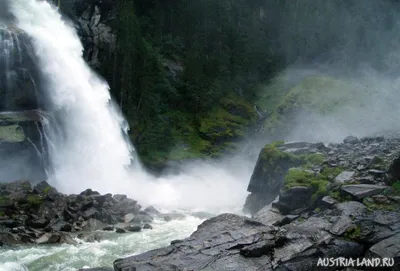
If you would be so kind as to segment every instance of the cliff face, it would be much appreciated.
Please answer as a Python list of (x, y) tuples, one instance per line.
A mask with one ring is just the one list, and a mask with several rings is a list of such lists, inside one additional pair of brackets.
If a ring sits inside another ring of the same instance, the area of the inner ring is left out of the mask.
[(46, 161), (44, 137), (41, 125), (42, 115), (39, 110), (43, 105), (45, 98), (41, 91), (41, 86), (38, 71), (34, 57), (31, 53), (29, 39), (20, 29), (1, 27), (0, 30), (0, 156), (7, 159), (0, 159), (0, 170), (2, 174), (0, 181), (10, 181), (20, 179), (41, 180), (45, 178), (45, 172), (44, 168)]
[(116, 45), (115, 25), (117, 6), (116, 2), (109, 0), (102, 1), (100, 0), (63, 0), (60, 7), (61, 12), (74, 22), (85, 49), (84, 54), (86, 60), (94, 69), (101, 69), (103, 63), (109, 63), (112, 59), (111, 55), (114, 53)]

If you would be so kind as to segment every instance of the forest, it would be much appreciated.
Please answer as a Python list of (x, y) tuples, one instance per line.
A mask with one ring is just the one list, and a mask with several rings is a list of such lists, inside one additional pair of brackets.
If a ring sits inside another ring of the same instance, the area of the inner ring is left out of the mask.
[[(130, 135), (143, 162), (155, 170), (162, 169), (168, 161), (214, 157), (219, 157), (234, 152), (240, 139), (261, 130), (266, 131), (265, 137), (279, 139), (286, 131), (283, 126), (292, 127), (291, 115), (296, 115), (298, 107), (327, 112), (349, 98), (346, 89), (357, 89), (350, 82), (342, 82), (360, 70), (360, 63), (384, 72), (395, 69), (393, 60), (389, 65), (387, 53), (377, 41), (394, 37), (399, 7), (395, 0), (376, 1), (367, 5), (361, 5), (359, 1), (327, 1), (321, 4), (317, 1), (239, 0), (204, 0), (194, 1), (172, 0), (121, 0), (116, 3), (109, 1), (101, 1), (110, 11), (117, 5), (115, 19), (110, 22), (117, 35), (116, 52), (102, 58), (99, 73), (109, 82), (112, 94), (126, 116), (130, 126)], [(299, 71), (287, 82), (274, 83), (273, 79), (288, 68), (297, 65), (304, 70), (312, 68), (318, 76), (302, 83), (303, 87), (295, 88), (302, 76)], [(331, 102), (305, 102), (318, 95), (321, 89), (341, 89), (342, 93)], [(367, 16), (377, 9), (386, 16)], [(387, 42), (385, 46), (396, 51), (394, 42)]]

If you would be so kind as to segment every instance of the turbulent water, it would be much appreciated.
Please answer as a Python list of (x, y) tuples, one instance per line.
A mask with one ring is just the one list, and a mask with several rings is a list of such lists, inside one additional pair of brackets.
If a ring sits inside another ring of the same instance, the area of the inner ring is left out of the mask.
[[(90, 69), (82, 57), (83, 48), (74, 28), (62, 19), (56, 8), (45, 1), (27, 0), (13, 0), (9, 2), (16, 21), (16, 26), (26, 32), (32, 39), (33, 48), (40, 65), (53, 117), (47, 120), (46, 133), (52, 167), (49, 171), (48, 182), (64, 193), (78, 193), (89, 187), (102, 193), (122, 193), (137, 200), (143, 205), (152, 205), (168, 211), (175, 210), (186, 213), (196, 211), (205, 211), (214, 213), (229, 212), (239, 212), (246, 196), (246, 186), (252, 170), (252, 164), (244, 163), (242, 159), (232, 159), (228, 162), (216, 164), (198, 163), (187, 166), (180, 174), (154, 178), (141, 169), (134, 152), (134, 148), (125, 139), (126, 121), (111, 99), (108, 85)], [(99, 243), (83, 243), (77, 246), (66, 245), (50, 247), (21, 247), (11, 250), (0, 249), (0, 271), (24, 270), (37, 271), (75, 270), (83, 267), (110, 266), (116, 258), (142, 252), (168, 244), (172, 240), (189, 236), (203, 220), (186, 215), (184, 219), (167, 222), (156, 222), (153, 230), (124, 235), (112, 234)], [(134, 159), (133, 169), (127, 169)]]
[(117, 257), (134, 255), (152, 249), (168, 245), (171, 240), (185, 238), (196, 229), (197, 225), (203, 221), (198, 218), (189, 216), (181, 220), (174, 220), (167, 223), (158, 221), (153, 224), (153, 230), (143, 231), (139, 233), (127, 234), (103, 233), (108, 237), (103, 241), (92, 243), (83, 243), (77, 246), (69, 245), (45, 246), (22, 247), (12, 250), (0, 249), (0, 271), (75, 271), (79, 268), (86, 267), (111, 267), (113, 262)]

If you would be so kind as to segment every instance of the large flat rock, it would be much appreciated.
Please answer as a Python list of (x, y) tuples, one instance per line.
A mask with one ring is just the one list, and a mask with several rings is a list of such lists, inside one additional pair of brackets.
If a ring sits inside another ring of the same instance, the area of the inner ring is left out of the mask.
[(367, 197), (376, 195), (381, 193), (388, 187), (379, 185), (363, 184), (358, 184), (356, 185), (347, 185), (342, 187), (342, 191), (360, 200)]

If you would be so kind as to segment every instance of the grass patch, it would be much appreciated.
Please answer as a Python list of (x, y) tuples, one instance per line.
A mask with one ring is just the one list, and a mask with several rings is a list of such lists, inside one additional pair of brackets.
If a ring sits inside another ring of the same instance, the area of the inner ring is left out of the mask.
[(378, 203), (373, 201), (371, 198), (368, 197), (363, 200), (363, 204), (371, 211), (377, 210), (390, 211), (396, 211), (398, 208), (399, 207), (395, 205), (397, 204)]
[(314, 192), (311, 198), (312, 202), (319, 198), (328, 194), (327, 187), (330, 181), (324, 175), (315, 173), (307, 170), (301, 169), (293, 168), (288, 171), (286, 177), (285, 175), (284, 189), (289, 189), (295, 187), (309, 187), (313, 188)]
[(355, 226), (351, 227), (345, 231), (344, 236), (346, 239), (351, 240), (358, 240), (360, 239), (362, 235), (361, 234), (361, 227), (358, 225), (353, 225)]
[(41, 205), (43, 201), (42, 197), (38, 195), (28, 195), (27, 197), (27, 201), (30, 206), (32, 206), (32, 207)]
[(346, 195), (341, 193), (341, 192), (337, 190), (334, 190), (329, 193), (329, 194), (331, 197), (339, 202), (351, 201), (352, 199), (350, 195)]

